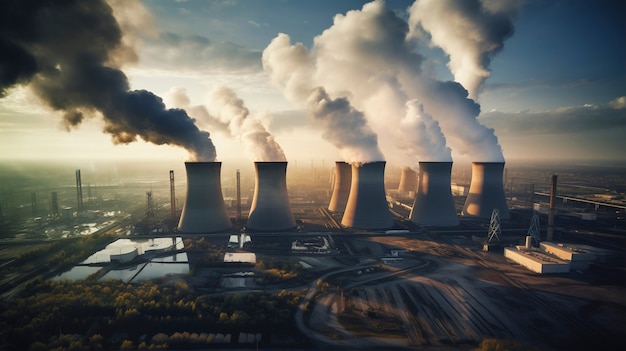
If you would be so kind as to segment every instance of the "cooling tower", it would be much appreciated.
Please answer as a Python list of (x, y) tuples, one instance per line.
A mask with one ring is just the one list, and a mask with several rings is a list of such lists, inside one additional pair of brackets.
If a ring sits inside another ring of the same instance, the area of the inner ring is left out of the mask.
[(346, 227), (365, 229), (383, 229), (390, 228), (393, 224), (392, 217), (387, 204), (384, 183), (384, 177), (385, 161), (366, 163), (362, 165), (352, 165), (352, 176), (350, 192), (348, 200), (341, 224)]
[(418, 182), (417, 177), (417, 173), (409, 167), (404, 167), (402, 170), (400, 181), (397, 191), (399, 192), (416, 192)]
[(260, 231), (275, 231), (286, 230), (297, 227), (291, 210), (287, 192), (286, 179), (286, 174), (287, 162), (255, 162), (256, 177), (254, 194), (247, 224), (247, 228)]
[(195, 234), (219, 232), (231, 228), (232, 224), (228, 216), (224, 202), (222, 193), (220, 177), (221, 167), (221, 162), (185, 162), (185, 166), (187, 175), (187, 192), (186, 197), (178, 227), (178, 231), (182, 233)]
[(443, 226), (455, 226), (459, 224), (459, 220), (456, 211), (454, 202), (451, 191), (451, 176), (452, 162), (419, 162), (419, 179), (417, 190), (412, 210), (409, 217), (411, 221), (420, 225)]
[(506, 202), (503, 181), (504, 162), (473, 162), (471, 180), (469, 192), (462, 212), (463, 216), (469, 216), (490, 219), (493, 209), (498, 209), (500, 218), (505, 219), (511, 218)]
[(345, 210), (350, 192), (352, 173), (352, 169), (351, 165), (345, 162), (336, 162), (336, 166), (334, 172), (334, 184), (333, 191), (329, 205), (328, 210), (335, 212), (342, 212)]

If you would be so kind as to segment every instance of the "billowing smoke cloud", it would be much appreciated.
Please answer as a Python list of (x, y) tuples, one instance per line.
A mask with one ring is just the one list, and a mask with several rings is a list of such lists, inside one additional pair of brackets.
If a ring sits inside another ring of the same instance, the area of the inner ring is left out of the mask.
[(269, 161), (273, 162), (286, 161), (286, 158), (282, 149), (265, 127), (259, 120), (250, 115), (249, 109), (245, 106), (244, 101), (237, 96), (232, 90), (226, 87), (219, 87), (211, 93), (211, 101), (209, 110), (223, 122), (228, 124), (228, 128), (232, 136), (238, 138), (243, 142), (246, 152), (255, 161)]
[(424, 31), (430, 34), (431, 44), (439, 47), (450, 56), (449, 67), (456, 81), (462, 84), (469, 91), (469, 95), (473, 100), (478, 97), (482, 84), (490, 75), (489, 65), (492, 56), (503, 48), (504, 41), (514, 33), (513, 19), (516, 15), (523, 1), (517, 0), (416, 0), (409, 10), (409, 23), (413, 31), (411, 35), (424, 38)]
[(68, 130), (79, 125), (88, 116), (101, 115), (105, 123), (104, 131), (112, 135), (113, 143), (129, 143), (141, 139), (159, 145), (168, 144), (182, 147), (189, 151), (193, 160), (213, 161), (216, 157), (215, 148), (207, 132), (200, 130), (184, 110), (166, 108), (161, 98), (148, 91), (142, 90), (131, 91), (127, 77), (120, 69), (121, 64), (137, 58), (123, 34), (122, 27), (114, 16), (113, 9), (103, 0), (83, 1), (77, 0), (40, 1), (36, 0), (8, 0), (0, 3), (0, 91), (3, 96), (15, 84), (29, 85), (36, 95), (52, 109), (63, 112), (63, 123)]
[(280, 87), (287, 98), (294, 103), (306, 102), (307, 109), (314, 118), (317, 124), (322, 126), (323, 130), (322, 137), (338, 148), (345, 161), (354, 164), (384, 160), (384, 157), (378, 146), (378, 138), (369, 126), (363, 113), (355, 109), (347, 98), (331, 98), (322, 86), (315, 86), (311, 76), (314, 72), (307, 50), (300, 42), (292, 46), (288, 35), (280, 33), (263, 52), (263, 61), (264, 69), (269, 72), (273, 83)]
[[(400, 145), (414, 155), (416, 159), (423, 161), (452, 162), (451, 152), (450, 148), (446, 146), (445, 139), (437, 121), (434, 120), (431, 115), (424, 112), (423, 104), (416, 100), (412, 100), (406, 103), (407, 110), (405, 117), (401, 120), (400, 128), (406, 132), (402, 135), (406, 138), (400, 141)], [(433, 159), (423, 158), (427, 155), (433, 155)], [(410, 135), (410, 138), (405, 137)], [(416, 143), (416, 140), (421, 141)]]
[(217, 88), (210, 93), (208, 106), (200, 105), (192, 106), (185, 89), (177, 87), (171, 89), (167, 96), (168, 103), (175, 107), (185, 109), (192, 116), (197, 119), (198, 124), (203, 125), (216, 132), (221, 132), (242, 142), (246, 152), (252, 160), (264, 162), (278, 162), (287, 161), (284, 152), (273, 136), (258, 118), (252, 115), (242, 99), (237, 96), (230, 88), (222, 86)]
[(331, 99), (323, 88), (317, 87), (310, 95), (307, 100), (308, 109), (318, 122), (323, 125), (323, 137), (340, 150), (343, 158), (351, 164), (384, 160), (384, 158), (378, 147), (377, 137), (369, 127), (365, 118), (362, 113), (354, 109), (346, 98), (341, 98)]
[[(322, 86), (330, 97), (348, 97), (356, 110), (362, 111), (373, 128), (384, 137), (393, 139), (395, 145), (397, 140), (410, 140), (414, 144), (404, 150), (411, 158), (410, 164), (415, 164), (419, 160), (448, 161), (450, 156), (443, 151), (447, 141), (456, 152), (470, 155), (474, 161), (503, 161), (503, 157), (500, 145), (492, 130), (481, 125), (477, 119), (481, 107), (468, 97), (468, 92), (457, 82), (440, 82), (421, 70), (423, 57), (418, 53), (407, 22), (385, 6), (384, 1), (376, 0), (364, 5), (362, 9), (335, 16), (333, 25), (315, 38), (313, 46), (309, 51), (301, 44), (290, 45), (288, 35), (281, 34), (272, 41), (264, 51), (264, 66), (276, 84), (283, 88), (287, 97), (297, 100), (311, 87)], [(432, 133), (425, 137), (409, 134), (409, 130), (398, 128), (406, 114), (406, 103), (414, 99), (418, 99), (423, 106), (423, 112), (437, 121), (446, 138), (436, 129), (422, 129)]]

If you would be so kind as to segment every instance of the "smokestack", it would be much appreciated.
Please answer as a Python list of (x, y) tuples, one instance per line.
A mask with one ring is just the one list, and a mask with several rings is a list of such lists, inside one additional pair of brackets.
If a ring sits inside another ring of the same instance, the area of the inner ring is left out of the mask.
[(176, 207), (175, 192), (174, 171), (170, 169), (169, 173), (170, 183), (170, 198), (171, 216), (172, 220), (176, 220)]
[(77, 169), (75, 173), (76, 173), (76, 180), (77, 200), (77, 211), (80, 212), (83, 210), (83, 202), (82, 189), (82, 185), (81, 174), (80, 169)]
[(419, 181), (413, 207), (409, 217), (411, 221), (421, 225), (442, 226), (455, 226), (459, 224), (459, 220), (457, 216), (454, 202), (451, 191), (451, 176), (452, 162), (419, 162)]
[(341, 223), (343, 226), (363, 229), (385, 229), (393, 226), (393, 221), (388, 207), (384, 185), (384, 173), (386, 161), (377, 161), (360, 165), (352, 164), (352, 176), (350, 192), (346, 208)]
[(342, 212), (345, 210), (350, 192), (352, 173), (352, 166), (345, 162), (337, 161), (334, 172), (334, 182), (333, 191), (329, 205), (328, 210), (335, 212)]
[(221, 168), (221, 162), (185, 162), (185, 166), (187, 174), (187, 194), (178, 226), (178, 231), (182, 233), (197, 234), (218, 232), (231, 228), (232, 224), (228, 216), (224, 202), (222, 192), (220, 176)]
[(553, 237), (554, 227), (554, 223), (555, 211), (557, 191), (557, 175), (553, 174), (551, 178), (551, 188), (549, 206), (549, 214), (548, 221), (547, 234), (546, 241), (552, 241)]
[(254, 195), (247, 223), (247, 228), (260, 231), (273, 231), (288, 230), (297, 227), (291, 210), (287, 192), (286, 175), (287, 162), (254, 162), (256, 175)]
[(58, 193), (56, 192), (52, 192), (51, 195), (51, 216), (54, 218), (58, 218), (59, 216), (59, 210), (58, 197)]
[(402, 170), (400, 181), (397, 191), (401, 193), (415, 192), (417, 188), (418, 183), (417, 178), (417, 173), (409, 167), (404, 167)]
[(469, 192), (462, 213), (464, 216), (484, 218), (489, 219), (493, 209), (498, 209), (500, 218), (505, 219), (511, 218), (505, 197), (503, 182), (503, 176), (504, 162), (472, 162), (472, 174)]
[(240, 171), (241, 170), (237, 169), (236, 174), (236, 192), (237, 200), (236, 198), (237, 204), (236, 203), (237, 209), (237, 223), (240, 224), (241, 222), (242, 216), (241, 195), (241, 186), (240, 175)]

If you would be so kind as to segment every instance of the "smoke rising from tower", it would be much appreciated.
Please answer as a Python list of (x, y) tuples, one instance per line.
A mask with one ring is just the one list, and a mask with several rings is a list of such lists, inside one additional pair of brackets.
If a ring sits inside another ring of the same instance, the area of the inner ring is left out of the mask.
[(211, 130), (223, 133), (242, 142), (246, 152), (253, 161), (268, 162), (279, 162), (286, 161), (286, 157), (282, 148), (260, 120), (253, 115), (234, 91), (227, 87), (221, 86), (212, 91), (209, 95), (209, 102), (208, 106), (200, 105), (191, 105), (185, 90), (177, 87), (171, 89), (167, 97), (170, 103), (175, 107), (185, 109), (191, 115), (195, 117), (200, 125), (205, 124)]
[[(111, 134), (113, 142), (117, 144), (127, 144), (141, 139), (157, 145), (168, 144), (186, 148), (194, 160), (213, 161), (217, 154), (208, 133), (199, 129), (185, 111), (177, 109), (166, 109), (160, 97), (146, 90), (131, 90), (127, 77), (121, 70), (121, 65), (137, 58), (128, 40), (124, 40), (122, 27), (115, 17), (113, 10), (105, 0), (84, 1), (74, 0), (45, 1), (33, 0), (6, 0), (0, 4), (0, 64), (0, 96), (4, 96), (14, 85), (28, 85), (38, 98), (52, 109), (63, 113), (62, 123), (68, 131), (80, 125), (85, 118), (100, 115), (104, 121), (104, 132)], [(123, 6), (131, 6), (126, 1)]]
[(247, 154), (250, 155), (253, 161), (274, 162), (279, 162), (286, 161), (285, 155), (282, 149), (273, 136), (258, 119), (253, 118), (250, 114), (249, 109), (245, 106), (244, 101), (237, 96), (234, 91), (226, 87), (220, 87), (212, 92), (211, 99), (210, 110), (215, 110), (215, 113), (221, 121), (228, 124), (228, 128), (232, 136), (240, 139), (243, 143)]
[(339, 149), (345, 161), (352, 163), (372, 162), (384, 160), (384, 157), (378, 146), (378, 138), (369, 126), (363, 113), (355, 109), (347, 98), (343, 97), (337, 98), (330, 97), (323, 86), (314, 86), (310, 76), (311, 70), (308, 59), (306, 49), (301, 43), (291, 46), (289, 35), (279, 34), (268, 46), (263, 53), (263, 65), (265, 70), (269, 72), (272, 80), (282, 90), (284, 95), (293, 102), (300, 103), (305, 102), (308, 111), (323, 128), (322, 137)]
[[(446, 150), (448, 142), (456, 152), (470, 155), (474, 160), (498, 162), (503, 160), (501, 148), (492, 130), (480, 124), (477, 119), (481, 107), (468, 97), (468, 91), (458, 83), (440, 81), (420, 69), (425, 58), (417, 52), (417, 43), (407, 21), (386, 7), (384, 1), (376, 0), (364, 5), (362, 9), (349, 11), (335, 16), (333, 25), (314, 38), (313, 46), (309, 51), (300, 42), (292, 45), (288, 35), (280, 34), (267, 46), (263, 53), (264, 68), (270, 75), (274, 84), (282, 89), (285, 96), (295, 101), (300, 101), (315, 87), (323, 87), (327, 95), (333, 98), (348, 98), (355, 110), (362, 111), (372, 129), (379, 133), (380, 139), (411, 140), (416, 146), (406, 149), (406, 142), (402, 143), (411, 158), (410, 164), (415, 164), (418, 159), (433, 161), (451, 161), (446, 153), (434, 155), (428, 154), (416, 155), (416, 151), (424, 152), (436, 149)], [(443, 134), (427, 127), (423, 130), (434, 133), (418, 138), (398, 127), (406, 113), (406, 103), (416, 99), (423, 105), (423, 112), (438, 122)], [(406, 162), (406, 154), (401, 158)]]
[(476, 99), (483, 83), (490, 75), (489, 66), (491, 57), (503, 48), (504, 41), (514, 33), (513, 21), (523, 1), (513, 0), (467, 0), (463, 1), (447, 0), (416, 0), (409, 9), (409, 22), (412, 31), (411, 36), (422, 38), (426, 36), (424, 31), (430, 35), (431, 44), (439, 47), (450, 56), (450, 60), (448, 65), (457, 82), (461, 83), (468, 91), (471, 98)]

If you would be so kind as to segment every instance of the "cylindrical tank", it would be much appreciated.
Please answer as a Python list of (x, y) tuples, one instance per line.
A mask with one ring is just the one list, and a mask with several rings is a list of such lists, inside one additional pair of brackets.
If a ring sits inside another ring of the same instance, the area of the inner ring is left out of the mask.
[(386, 163), (383, 161), (377, 161), (360, 165), (352, 164), (352, 177), (350, 193), (344, 214), (342, 218), (341, 224), (346, 227), (365, 229), (386, 229), (393, 226), (393, 220), (387, 204), (384, 183), (384, 172)]
[(404, 167), (402, 170), (400, 181), (397, 191), (400, 192), (415, 192), (417, 188), (418, 182), (417, 173), (412, 169), (408, 167)]
[(465, 216), (489, 219), (494, 209), (498, 209), (500, 218), (505, 219), (511, 218), (506, 201), (503, 182), (504, 162), (473, 162), (470, 188), (462, 213)]
[(459, 224), (459, 220), (456, 211), (454, 202), (451, 191), (451, 176), (452, 162), (419, 162), (419, 180), (416, 194), (412, 210), (409, 217), (411, 221), (420, 225), (443, 226), (455, 226)]
[(232, 228), (232, 223), (229, 218), (224, 202), (222, 193), (220, 176), (221, 170), (221, 162), (185, 162), (187, 178), (187, 189), (186, 198), (178, 225), (178, 231), (182, 233), (195, 234), (210, 233), (223, 231)]
[(350, 192), (352, 173), (352, 168), (349, 163), (337, 161), (334, 173), (334, 182), (333, 191), (329, 205), (328, 210), (335, 212), (342, 212), (345, 210)]
[(295, 228), (296, 224), (291, 209), (287, 191), (286, 178), (286, 174), (287, 162), (255, 162), (256, 179), (253, 199), (247, 223), (247, 228), (259, 231), (280, 231)]

